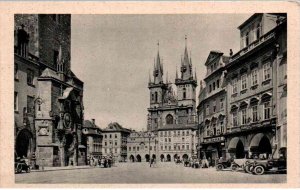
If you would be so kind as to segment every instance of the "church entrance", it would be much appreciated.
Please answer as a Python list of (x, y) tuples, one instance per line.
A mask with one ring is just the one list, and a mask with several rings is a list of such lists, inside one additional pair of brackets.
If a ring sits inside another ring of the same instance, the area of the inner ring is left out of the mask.
[(16, 140), (16, 152), (17, 156), (21, 158), (26, 157), (27, 159), (34, 150), (33, 140), (33, 136), (31, 132), (27, 129), (24, 129), (19, 132), (17, 137)]

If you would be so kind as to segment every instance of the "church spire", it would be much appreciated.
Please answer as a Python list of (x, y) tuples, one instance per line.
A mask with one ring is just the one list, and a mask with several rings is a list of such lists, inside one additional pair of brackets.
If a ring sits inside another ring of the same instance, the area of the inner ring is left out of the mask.
[(181, 79), (186, 80), (191, 80), (189, 79), (193, 78), (192, 68), (192, 64), (191, 57), (190, 58), (188, 53), (187, 46), (187, 37), (185, 34), (185, 47), (184, 51), (183, 60), (181, 58)]
[(154, 77), (154, 81), (152, 81), (156, 84), (163, 83), (163, 67), (160, 56), (159, 51), (159, 40), (157, 44), (158, 48), (156, 59), (154, 59), (154, 71), (153, 75)]

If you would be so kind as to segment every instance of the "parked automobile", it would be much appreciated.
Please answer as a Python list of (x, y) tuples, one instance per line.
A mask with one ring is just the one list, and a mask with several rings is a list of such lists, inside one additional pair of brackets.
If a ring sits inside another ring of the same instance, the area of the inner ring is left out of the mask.
[(232, 167), (231, 166), (232, 161), (233, 163), (233, 159), (229, 157), (225, 158), (221, 157), (219, 158), (221, 159), (217, 160), (216, 169), (218, 171), (220, 171), (226, 168)]
[(22, 171), (25, 171), (26, 173), (30, 173), (30, 167), (28, 159), (17, 159), (15, 162), (15, 173), (22, 173)]
[(234, 171), (238, 171), (240, 169), (244, 169), (246, 161), (248, 161), (244, 158), (242, 159), (234, 159), (231, 164), (231, 170)]
[(276, 159), (271, 159), (259, 160), (255, 160), (253, 163), (253, 167), (251, 168), (251, 172), (256, 175), (261, 175), (265, 173), (267, 171), (282, 172), (286, 172), (287, 167), (286, 163), (286, 159), (284, 158), (280, 158)]

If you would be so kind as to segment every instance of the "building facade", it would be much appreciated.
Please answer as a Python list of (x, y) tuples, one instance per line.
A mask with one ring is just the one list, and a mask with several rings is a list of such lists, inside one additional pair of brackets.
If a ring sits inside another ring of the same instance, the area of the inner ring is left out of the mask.
[(92, 121), (86, 120), (84, 121), (83, 130), (82, 128), (83, 138), (83, 142), (86, 142), (86, 146), (87, 154), (86, 152), (87, 158), (88, 161), (91, 158), (100, 159), (102, 155), (102, 148), (103, 134), (101, 129), (95, 123), (95, 119), (92, 119)]
[(253, 155), (262, 154), (266, 157), (277, 157), (280, 150), (286, 146), (286, 50), (286, 15), (278, 14), (254, 14), (239, 27), (241, 35), (241, 50), (230, 57), (229, 63), (225, 67), (226, 71), (227, 99), (227, 108), (228, 118), (226, 136), (226, 148), (231, 155), (236, 158), (243, 158)]
[(134, 131), (132, 131), (128, 137), (127, 140), (127, 156), (128, 156), (127, 160), (131, 162), (149, 162), (151, 158), (156, 158), (157, 142), (156, 135), (152, 132), (138, 131), (140, 132)]
[(113, 156), (114, 160), (117, 161), (126, 161), (127, 157), (127, 139), (130, 134), (131, 130), (127, 129), (123, 127), (119, 124), (115, 122), (114, 123), (110, 123), (104, 130), (103, 128), (103, 135), (102, 154), (105, 156)]
[[(25, 81), (19, 80), (15, 88), (15, 105), (24, 100), (23, 96), (27, 96), (28, 105), (25, 111), (24, 105), (17, 105), (22, 109), (29, 121), (33, 125), (31, 131), (16, 130), (16, 152), (17, 156), (26, 156), (32, 159), (37, 165), (52, 166), (81, 165), (86, 163), (86, 152), (85, 148), (82, 144), (81, 130), (83, 123), (83, 104), (82, 100), (83, 92), (83, 82), (77, 78), (70, 68), (71, 63), (70, 56), (71, 15), (48, 15), (44, 14), (38, 15), (23, 14), (21, 15), (15, 15), (15, 72), (26, 67), (28, 61), (36, 65), (36, 69), (27, 68), (27, 84), (32, 88), (21, 86), (17, 86)], [(20, 117), (16, 117), (15, 119), (17, 126), (19, 122)]]
[(207, 69), (207, 73), (204, 79), (206, 87), (204, 88), (201, 81), (200, 89), (198, 110), (199, 124), (201, 133), (200, 146), (200, 156), (198, 152), (198, 154), (201, 158), (206, 157), (207, 159), (212, 161), (212, 165), (220, 157), (225, 150), (225, 141), (224, 132), (225, 134), (227, 120), (226, 119), (226, 93), (225, 74), (224, 67), (229, 61), (229, 57), (218, 51), (211, 51), (206, 61), (205, 65)]
[[(163, 76), (164, 72), (162, 63), (160, 57), (159, 50), (156, 58), (154, 62), (153, 80), (149, 75), (149, 80), (148, 87), (150, 91), (150, 106), (148, 109), (148, 121), (147, 130), (155, 133), (158, 141), (158, 152), (157, 156), (159, 156), (158, 160), (164, 161), (173, 159), (175, 154), (183, 156), (187, 158), (191, 157), (194, 153), (193, 147), (196, 146), (196, 142), (192, 141), (192, 134), (197, 124), (196, 109), (196, 92), (197, 82), (196, 73), (193, 75), (192, 62), (191, 57), (189, 56), (187, 48), (187, 41), (185, 45), (184, 55), (181, 60), (181, 74), (180, 78), (176, 70), (175, 84), (170, 83), (166, 75), (166, 81), (164, 81)], [(180, 134), (185, 133), (189, 134), (188, 138), (175, 135), (179, 132)], [(172, 88), (176, 86), (176, 91)], [(167, 133), (167, 136), (161, 134)], [(167, 138), (167, 142), (165, 142), (165, 138)], [(183, 146), (185, 150), (181, 150)], [(183, 137), (185, 140), (181, 141)]]

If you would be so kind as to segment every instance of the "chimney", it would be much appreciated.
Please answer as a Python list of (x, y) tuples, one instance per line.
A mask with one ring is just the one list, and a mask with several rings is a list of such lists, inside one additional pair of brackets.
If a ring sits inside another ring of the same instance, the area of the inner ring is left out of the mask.
[(233, 54), (233, 52), (231, 48), (230, 50), (230, 56), (234, 55)]
[(95, 119), (92, 119), (92, 122), (94, 126), (95, 124)]

